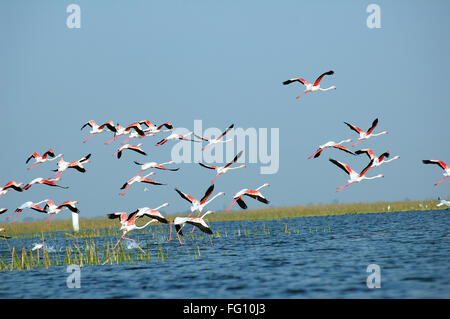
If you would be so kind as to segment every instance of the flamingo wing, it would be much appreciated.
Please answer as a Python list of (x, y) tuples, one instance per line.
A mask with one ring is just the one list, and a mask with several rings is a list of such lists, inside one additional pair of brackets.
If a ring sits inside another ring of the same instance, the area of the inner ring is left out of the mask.
[(359, 134), (361, 134), (365, 132), (358, 127), (350, 124), (346, 122), (344, 122), (346, 125), (350, 127), (350, 129), (351, 129), (358, 133)]
[(371, 134), (373, 130), (374, 130), (378, 123), (378, 118), (376, 118), (373, 122), (371, 126), (367, 132), (367, 135)]
[(195, 202), (197, 200), (191, 196), (187, 194), (182, 192), (179, 190), (175, 188), (175, 189), (180, 196), (191, 203)]
[(381, 162), (385, 157), (388, 158), (389, 158), (390, 154), (390, 153), (391, 152), (387, 151), (385, 152), (379, 156), (379, 161)]
[(316, 86), (320, 84), (320, 82), (325, 75), (330, 75), (334, 74), (334, 71), (330, 70), (331, 71), (328, 71), (320, 75), (316, 80), (313, 85), (314, 86)]
[(79, 213), (79, 210), (72, 201), (67, 201), (63, 203), (56, 208), (58, 209), (62, 209), (60, 208), (66, 207), (73, 212), (78, 213)]
[(372, 150), (370, 149), (361, 149), (357, 151), (355, 151), (355, 154), (359, 155), (362, 154), (366, 154), (371, 160), (376, 158), (376, 157)]
[(434, 164), (439, 165), (442, 169), (447, 170), (450, 168), (447, 164), (442, 161), (436, 160), (423, 160), (422, 162), (425, 164)]
[(229, 126), (220, 136), (215, 139), (218, 140), (220, 139), (228, 133), (234, 126), (234, 124), (233, 124)]
[(293, 78), (288, 80), (287, 80), (283, 82), (283, 85), (287, 85), (297, 81), (298, 82), (299, 82), (306, 86), (310, 84), (311, 84), (311, 83), (302, 78)]
[(372, 159), (369, 163), (362, 171), (359, 175), (360, 177), (364, 175), (365, 175), (366, 172), (372, 167), (374, 160)]
[(206, 141), (210, 141), (212, 139), (209, 138), (200, 136), (196, 134), (193, 134), (194, 136), (202, 140)]
[(212, 166), (206, 165), (202, 163), (199, 163), (199, 165), (201, 165), (203, 167), (210, 169), (215, 169), (219, 167), (217, 166)]
[(35, 158), (39, 157), (39, 154), (36, 152), (34, 152), (34, 153), (30, 155), (26, 161), (27, 164), (29, 162), (31, 158)]
[(243, 200), (242, 198), (238, 198), (236, 201), (241, 208), (243, 209), (247, 209), (247, 205), (246, 204)]
[(200, 205), (201, 204), (205, 203), (208, 198), (214, 190), (214, 184), (213, 184), (209, 186), (204, 195), (200, 201)]
[(244, 151), (240, 151), (234, 158), (234, 159), (225, 166), (225, 168), (228, 167), (234, 163), (237, 162), (237, 161), (241, 156), (243, 152)]
[(146, 183), (152, 184), (155, 185), (165, 185), (167, 184), (163, 184), (151, 179), (145, 178), (141, 180), (141, 182)]
[(344, 146), (337, 144), (338, 145), (333, 145), (332, 147), (336, 148), (351, 154), (354, 155), (356, 154), (354, 153)]
[(342, 169), (343, 170), (348, 174), (350, 175), (353, 170), (346, 164), (340, 162), (331, 158), (328, 160), (331, 162)]

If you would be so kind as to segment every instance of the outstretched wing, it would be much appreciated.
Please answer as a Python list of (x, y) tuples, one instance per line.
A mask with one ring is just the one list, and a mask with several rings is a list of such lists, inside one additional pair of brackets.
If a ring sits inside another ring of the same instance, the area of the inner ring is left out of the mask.
[(378, 118), (376, 118), (373, 122), (371, 126), (368, 130), (367, 133), (368, 135), (372, 133), (373, 129), (374, 130), (378, 123)]
[(320, 82), (325, 75), (330, 75), (334, 74), (334, 71), (330, 70), (331, 71), (328, 71), (320, 75), (316, 80), (313, 85), (315, 86), (319, 85)]
[(226, 165), (225, 168), (228, 167), (234, 163), (237, 162), (237, 161), (240, 157), (242, 155), (243, 151), (240, 151), (234, 158), (231, 162)]
[(210, 169), (215, 169), (219, 166), (212, 166), (206, 165), (202, 163), (199, 163), (199, 165), (201, 165), (203, 167)]
[(206, 191), (204, 195), (200, 201), (201, 204), (203, 204), (211, 194), (214, 190), (214, 184), (211, 184)]
[(439, 165), (442, 169), (446, 170), (450, 168), (447, 164), (442, 161), (436, 160), (423, 160), (422, 162), (425, 164), (434, 164)]
[(228, 133), (234, 126), (234, 124), (233, 124), (229, 126), (220, 136), (215, 139), (218, 140), (220, 139)]
[(347, 165), (331, 158), (328, 160), (340, 168), (345, 172), (348, 174), (350, 174), (352, 171), (352, 169)]
[(293, 78), (288, 80), (287, 80), (283, 82), (283, 85), (287, 85), (292, 83), (295, 82), (299, 82), (306, 86), (310, 84), (311, 83), (302, 78)]
[(344, 122), (346, 125), (350, 127), (350, 129), (351, 129), (358, 133), (359, 134), (363, 133), (365, 132), (358, 127), (350, 124), (346, 122)]
[(372, 167), (374, 160), (372, 159), (369, 163), (362, 171), (359, 176), (361, 177), (362, 176)]
[(197, 200), (191, 196), (187, 194), (182, 192), (179, 190), (175, 188), (176, 192), (183, 198), (191, 203), (195, 202)]

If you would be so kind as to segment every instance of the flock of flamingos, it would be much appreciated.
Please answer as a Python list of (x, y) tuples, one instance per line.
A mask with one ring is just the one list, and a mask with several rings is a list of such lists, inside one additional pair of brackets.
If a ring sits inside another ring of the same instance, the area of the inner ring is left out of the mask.
[[(197, 199), (186, 193), (174, 188), (180, 197), (189, 202), (191, 213), (185, 217), (176, 217), (170, 223), (158, 210), (169, 205), (165, 203), (153, 209), (147, 207), (139, 208), (132, 213), (118, 212), (107, 214), (109, 219), (120, 219), (122, 234), (116, 245), (123, 239), (134, 241), (133, 239), (125, 237), (127, 233), (135, 229), (141, 229), (153, 222), (158, 222), (170, 224), (169, 242), (172, 237), (172, 224), (176, 229), (177, 237), (181, 245), (182, 228), (187, 224), (193, 225), (191, 234), (196, 227), (205, 233), (212, 234), (212, 230), (204, 220), (205, 216), (214, 212), (210, 210), (201, 215), (205, 207), (216, 198), (226, 193), (220, 192), (208, 200), (214, 190), (214, 186), (218, 177), (232, 170), (243, 168), (246, 165), (233, 166), (239, 159), (244, 151), (240, 151), (232, 161), (223, 166), (215, 166), (199, 163), (202, 167), (216, 171), (216, 175), (201, 199)], [(148, 155), (142, 148), (142, 143), (135, 145), (127, 143), (134, 138), (142, 138), (164, 132), (172, 132), (155, 145), (160, 146), (171, 140), (181, 140), (206, 143), (202, 151), (217, 144), (228, 142), (232, 139), (224, 140), (225, 135), (235, 126), (231, 124), (217, 139), (195, 135), (192, 131), (184, 135), (173, 134), (174, 128), (169, 121), (157, 126), (147, 120), (132, 123), (125, 127), (109, 121), (99, 125), (94, 121), (90, 120), (82, 126), (81, 131), (88, 125), (90, 129), (90, 134), (84, 143), (96, 135), (108, 131), (114, 134), (113, 138), (103, 144), (109, 144), (122, 136), (128, 136), (113, 155), (120, 159), (124, 151), (128, 150), (144, 155)], [(41, 155), (35, 152), (27, 158), (26, 163), (33, 159), (34, 163), (28, 170), (40, 164), (58, 159), (54, 175), (50, 178), (35, 178), (27, 184), (11, 181), (4, 186), (0, 188), (0, 198), (10, 190), (21, 192), (26, 191), (34, 185), (40, 184), (54, 187), (69, 188), (57, 184), (66, 170), (72, 168), (82, 173), (86, 172), (84, 165), (90, 162), (91, 153), (78, 160), (68, 162), (63, 159), (63, 154), (55, 155), (54, 150), (50, 149)], [(350, 177), (345, 185), (336, 188), (336, 192), (340, 191), (352, 184), (367, 180), (384, 177), (383, 173), (370, 177), (366, 176), (370, 169), (400, 158), (398, 155), (388, 160), (390, 154), (388, 150), (377, 157), (371, 149), (367, 148), (361, 149), (354, 152), (341, 144), (352, 142), (351, 138), (338, 142), (330, 141), (320, 146), (308, 159), (318, 158), (326, 148), (334, 148), (353, 155), (367, 154), (370, 161), (364, 169), (359, 173), (352, 169), (349, 165), (331, 158), (328, 160), (344, 171)], [(48, 215), (41, 228), (47, 223), (48, 228), (54, 216), (64, 209), (68, 209), (75, 213), (79, 213), (77, 206), (78, 201), (66, 201), (58, 205), (48, 198), (36, 203), (29, 201), (17, 208), (14, 213), (9, 216), (8, 220), (16, 213), (13, 223), (24, 209), (28, 208)], [(140, 175), (150, 169), (157, 169), (176, 172), (179, 168), (169, 168), (164, 165), (174, 164), (174, 160), (163, 163), (149, 162), (142, 163), (134, 161), (140, 167), (140, 171), (123, 185), (119, 194), (124, 196), (134, 183), (145, 183), (155, 185), (166, 185), (147, 177), (156, 173), (152, 171), (145, 175)], [(247, 196), (266, 204), (270, 203), (259, 191), (264, 187), (269, 186), (268, 182), (254, 189), (242, 189), (234, 195), (232, 201), (225, 211), (228, 212), (236, 202), (243, 209), (248, 208), (243, 198)], [(284, 86), (298, 81), (305, 86), (306, 90), (297, 99), (308, 93), (336, 89), (335, 85), (325, 89), (320, 87), (320, 83), (324, 76), (334, 74), (331, 70), (319, 76), (313, 84), (301, 78), (293, 78), (283, 82)], [(359, 135), (358, 140), (351, 147), (356, 147), (359, 143), (372, 137), (387, 134), (387, 131), (373, 133), (378, 124), (378, 119), (375, 119), (369, 129), (365, 131), (354, 125), (344, 122), (349, 128)], [(442, 168), (444, 177), (434, 185), (437, 186), (450, 176), (450, 166), (440, 160), (423, 160), (423, 164), (434, 164)], [(136, 220), (147, 216), (151, 220), (142, 226), (136, 226)], [(438, 206), (450, 206), (450, 202), (440, 199)], [(8, 210), (0, 207), (0, 215)], [(191, 135), (195, 136), (197, 140), (192, 139)], [(197, 216), (191, 216), (197, 211)], [(4, 227), (0, 231), (5, 231)], [(43, 207), (39, 206), (44, 203)]]

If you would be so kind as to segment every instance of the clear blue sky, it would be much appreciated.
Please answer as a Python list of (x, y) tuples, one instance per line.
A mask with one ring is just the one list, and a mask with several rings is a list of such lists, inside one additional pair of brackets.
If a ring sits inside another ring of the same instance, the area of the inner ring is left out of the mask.
[[(448, 1), (178, 1), (0, 1), (0, 123), (2, 151), (0, 155), (0, 185), (12, 180), (26, 183), (36, 177), (50, 177), (57, 162), (47, 163), (26, 171), (25, 159), (33, 152), (41, 153), (51, 147), (67, 160), (76, 160), (89, 153), (93, 155), (85, 174), (72, 170), (64, 173), (60, 184), (71, 187), (66, 190), (37, 185), (22, 194), (11, 191), (0, 199), (0, 206), (12, 211), (23, 202), (52, 198), (55, 202), (78, 200), (82, 216), (100, 216), (113, 211), (131, 211), (138, 207), (156, 207), (166, 201), (171, 205), (163, 211), (170, 214), (185, 211), (189, 205), (175, 193), (174, 186), (198, 198), (206, 189), (215, 174), (195, 164), (180, 164), (178, 172), (157, 171), (153, 178), (170, 185), (166, 186), (147, 186), (150, 192), (144, 192), (142, 184), (135, 184), (124, 198), (118, 195), (121, 185), (138, 172), (132, 160), (167, 162), (174, 142), (158, 148), (154, 145), (163, 135), (140, 140), (149, 157), (128, 152), (119, 160), (111, 156), (119, 144), (103, 145), (112, 133), (95, 136), (86, 144), (81, 143), (88, 135), (87, 130), (80, 131), (82, 124), (91, 119), (100, 122), (110, 120), (124, 124), (146, 119), (156, 123), (171, 121), (176, 127), (193, 128), (194, 120), (202, 119), (204, 127), (225, 128), (233, 122), (237, 128), (280, 128), (280, 170), (274, 175), (259, 175), (260, 164), (250, 164), (244, 169), (228, 173), (217, 180), (215, 193), (223, 190), (227, 195), (216, 200), (209, 208), (218, 211), (230, 203), (233, 194), (242, 188), (252, 188), (268, 181), (272, 186), (263, 190), (273, 206), (350, 202), (437, 198), (450, 196), (450, 180), (433, 187), (442, 176), (440, 168), (420, 163), (422, 159), (439, 159), (449, 162), (450, 44), (446, 36), (450, 30)], [(330, 156), (360, 170), (368, 163), (365, 156), (355, 157), (336, 150), (326, 150), (319, 159), (307, 160), (320, 143), (358, 137), (342, 123), (346, 121), (367, 129), (376, 117), (380, 119), (377, 131), (388, 130), (389, 134), (364, 141), (359, 146), (372, 148), (377, 155), (387, 150), (401, 159), (372, 170), (369, 175), (383, 173), (385, 178), (353, 185), (337, 194), (335, 188), (346, 183), (347, 176), (327, 160)], [(282, 86), (284, 79), (299, 76), (312, 80), (330, 68), (336, 73), (324, 79), (323, 86), (336, 85), (338, 90), (307, 95), (298, 100), (294, 99), (304, 88), (300, 85)], [(68, 29), (66, 8), (71, 2), (81, 6), (81, 29)], [(372, 2), (381, 6), (381, 29), (368, 29), (366, 8)], [(248, 199), (249, 208), (265, 207), (262, 203)], [(23, 216), (38, 214), (28, 210)]]

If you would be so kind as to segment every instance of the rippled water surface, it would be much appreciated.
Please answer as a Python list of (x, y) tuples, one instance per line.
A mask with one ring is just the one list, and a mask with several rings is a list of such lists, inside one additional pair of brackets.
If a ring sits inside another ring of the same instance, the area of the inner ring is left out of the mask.
[[(176, 239), (169, 242), (163, 241), (162, 245), (172, 253), (183, 252), (194, 243), (200, 247), (201, 258), (184, 254), (162, 261), (125, 263), (121, 265), (89, 266), (81, 268), (81, 288), (68, 289), (66, 282), (68, 274), (64, 265), (27, 271), (0, 271), (1, 281), (0, 298), (7, 298), (335, 298), (450, 298), (450, 232), (450, 211), (431, 211), (343, 215), (260, 221), (215, 222), (210, 225), (221, 237), (190, 239), (186, 236), (184, 246), (180, 246)], [(368, 274), (366, 270), (369, 263), (381, 266), (381, 288), (369, 289), (366, 284)], [(36, 238), (9, 240), (9, 245), (32, 248)], [(47, 244), (57, 249), (64, 246), (64, 240), (55, 239)], [(238, 236), (232, 235), (237, 228), (246, 229), (250, 234)], [(2, 239), (0, 247), (2, 253), (8, 253), (8, 248)], [(272, 229), (270, 234), (260, 232), (264, 228)], [(139, 235), (139, 240), (145, 239), (145, 235)], [(286, 223), (290, 233), (285, 233)], [(226, 230), (228, 236), (223, 236)]]

